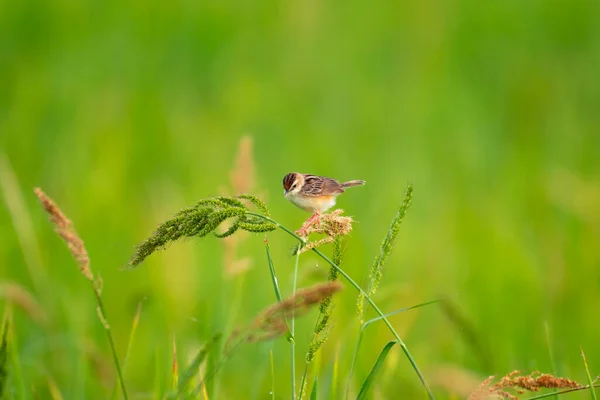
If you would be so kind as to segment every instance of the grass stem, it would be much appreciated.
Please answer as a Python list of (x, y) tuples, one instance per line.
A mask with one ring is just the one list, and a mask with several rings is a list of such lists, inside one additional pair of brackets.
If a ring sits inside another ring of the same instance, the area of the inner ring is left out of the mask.
[[(318, 255), (332, 267), (338, 271), (358, 292), (364, 296), (364, 297), (386, 325), (402, 349), (405, 355), (418, 376), (428, 395), (431, 400), (436, 399), (426, 381), (415, 360), (409, 351), (406, 345), (395, 330), (385, 315), (362, 288), (342, 269), (334, 263), (324, 254), (315, 247), (311, 250)], [(299, 236), (286, 227), (280, 224), (276, 221), (270, 218), (260, 214), (248, 211), (246, 213), (263, 219), (274, 224), (281, 229), (298, 240), (301, 244), (306, 242)], [(293, 321), (292, 323), (292, 334), (293, 332)]]
[[(296, 314), (292, 313), (291, 321), (291, 325), (290, 329), (292, 338), (291, 343), (291, 371), (292, 393), (292, 400), (296, 399), (295, 394), (296, 389), (295, 368), (295, 315)], [(293, 296), (296, 294), (299, 259), (300, 252), (296, 252), (294, 272), (293, 280), (292, 295)]]
[(99, 290), (94, 286), (94, 292), (97, 300), (98, 306), (99, 311), (103, 318), (103, 323), (107, 336), (113, 357), (119, 380), (124, 400), (127, 400), (128, 398), (127, 392), (124, 381), (122, 371), (119, 360), (117, 355), (115, 346), (114, 342), (109, 325), (105, 323), (106, 319), (106, 314), (104, 306)]

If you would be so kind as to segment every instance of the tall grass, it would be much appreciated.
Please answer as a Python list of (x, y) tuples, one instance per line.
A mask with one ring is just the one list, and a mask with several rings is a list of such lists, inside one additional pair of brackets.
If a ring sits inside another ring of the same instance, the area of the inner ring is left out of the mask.
[[(136, 267), (152, 254), (183, 238), (213, 236), (224, 240), (239, 231), (265, 233), (279, 229), (296, 240), (291, 295), (283, 298), (268, 241), (265, 237), (266, 262), (277, 302), (266, 308), (245, 328), (230, 333), (217, 363), (202, 370), (210, 353), (218, 353), (219, 332), (199, 350), (187, 367), (180, 372), (174, 343), (172, 380), (173, 392), (165, 394), (170, 398), (207, 396), (206, 383), (218, 376), (219, 369), (244, 345), (271, 340), (286, 336), (290, 343), (291, 359), (290, 387), (292, 399), (306, 397), (309, 378), (309, 366), (328, 338), (328, 328), (330, 324), (333, 295), (342, 288), (337, 277), (342, 276), (359, 294), (357, 308), (360, 326), (352, 360), (347, 369), (346, 397), (349, 396), (350, 385), (365, 327), (382, 321), (394, 338), (381, 351), (371, 371), (360, 387), (357, 399), (363, 399), (368, 396), (386, 363), (386, 358), (396, 344), (401, 348), (430, 399), (435, 399), (434, 394), (408, 348), (388, 319), (391, 315), (437, 302), (436, 300), (385, 314), (372, 298), (381, 282), (384, 263), (391, 252), (401, 223), (412, 200), (412, 186), (408, 185), (405, 197), (382, 243), (379, 254), (370, 270), (367, 288), (363, 290), (342, 267), (342, 240), (352, 229), (353, 219), (342, 215), (341, 209), (322, 216), (320, 220), (304, 226), (307, 236), (301, 237), (272, 218), (265, 204), (255, 195), (221, 196), (200, 200), (194, 206), (185, 208), (163, 223), (145, 240), (139, 245), (129, 262), (129, 267)], [(102, 282), (93, 275), (87, 251), (71, 222), (45, 193), (39, 187), (35, 192), (59, 235), (67, 245), (82, 274), (91, 284), (98, 305), (97, 314), (106, 332), (123, 398), (128, 398), (122, 367), (129, 355), (140, 318), (141, 306), (140, 302), (132, 324), (123, 364), (119, 360), (102, 298)], [(595, 400), (594, 384), (584, 356), (584, 362), (588, 380), (587, 387), (569, 379), (538, 373), (522, 376), (516, 371), (503, 377), (498, 383), (492, 383), (493, 376), (486, 380), (469, 395), (470, 400), (484, 399), (490, 396), (514, 397), (507, 389), (537, 391), (542, 388), (577, 390), (588, 388)], [(318, 304), (318, 315), (309, 341), (299, 392), (296, 386), (296, 318)], [(315, 253), (330, 266), (328, 281), (309, 288), (297, 289), (299, 259), (307, 250)], [(0, 355), (0, 389), (6, 385), (7, 324), (5, 324)], [(364, 322), (364, 300), (376, 312), (376, 317)], [(318, 374), (314, 375), (310, 398), (318, 398)], [(331, 258), (325, 255), (319, 247), (333, 242), (333, 253)], [(280, 374), (271, 366), (272, 380), (281, 379)], [(339, 365), (336, 358), (334, 382), (337, 378)], [(218, 230), (225, 221), (230, 222), (224, 231)], [(200, 381), (192, 386), (193, 378), (200, 375)], [(326, 236), (309, 240), (315, 235)], [(334, 384), (333, 395), (337, 396)], [(115, 389), (113, 397), (119, 394)], [(558, 395), (569, 391), (553, 393)], [(251, 206), (260, 212), (252, 211)]]
[[(306, 242), (306, 240), (271, 218), (265, 204), (255, 196), (248, 194), (233, 197), (221, 196), (200, 200), (193, 206), (176, 213), (174, 217), (159, 225), (149, 238), (141, 243), (129, 262), (129, 267), (135, 267), (156, 251), (163, 249), (169, 244), (188, 237), (203, 237), (212, 234), (218, 238), (224, 238), (233, 234), (239, 229), (255, 232), (268, 232), (279, 228), (297, 240), (296, 259), (292, 296), (295, 296), (298, 260), (303, 248), (310, 249), (331, 266), (330, 280), (334, 282), (338, 274), (345, 278), (371, 306), (388, 328), (403, 351), (430, 398), (434, 400), (434, 396), (415, 360), (405, 344), (380, 308), (375, 304), (370, 295), (357, 284), (338, 264), (341, 259), (341, 243), (338, 238), (351, 231), (352, 219), (341, 216), (341, 212), (332, 212), (321, 219), (318, 223), (318, 227), (306, 227), (308, 233), (325, 233), (327, 237), (316, 242)], [(381, 278), (380, 269), (385, 258), (390, 252), (401, 221), (412, 197), (412, 186), (409, 185), (401, 213), (394, 222), (382, 247), (383, 254), (376, 264), (377, 268), (372, 274), (372, 279), (378, 282)], [(306, 359), (308, 364), (315, 354), (325, 341), (326, 336), (319, 336), (328, 325), (330, 300), (326, 298), (321, 305), (319, 319), (316, 326)], [(291, 344), (292, 371), (291, 375), (292, 399), (296, 397), (295, 382), (295, 325), (294, 314), (292, 314), (290, 331), (293, 338)], [(318, 245), (334, 241), (334, 258), (337, 262), (333, 261), (318, 249)], [(222, 233), (216, 232), (219, 225), (228, 219), (233, 220), (227, 230)], [(249, 209), (241, 200), (247, 200), (262, 212), (257, 213)], [(304, 395), (306, 374), (303, 375), (300, 397)], [(270, 269), (272, 276), (274, 269)], [(371, 288), (371, 295), (375, 291)]]
[(82, 239), (78, 235), (71, 222), (62, 212), (55, 202), (46, 195), (39, 187), (34, 190), (44, 209), (48, 214), (57, 234), (63, 239), (76, 262), (82, 275), (90, 282), (97, 304), (97, 315), (105, 330), (112, 354), (124, 400), (128, 399), (126, 387), (116, 349), (115, 344), (106, 315), (106, 311), (102, 297), (102, 288), (103, 284), (101, 279), (95, 278), (90, 266), (90, 260)]

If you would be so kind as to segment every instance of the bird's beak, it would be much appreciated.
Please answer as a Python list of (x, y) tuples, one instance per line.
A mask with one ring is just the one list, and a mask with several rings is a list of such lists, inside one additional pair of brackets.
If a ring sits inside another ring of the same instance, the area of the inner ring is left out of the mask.
[(284, 189), (284, 196), (287, 195), (288, 191)]

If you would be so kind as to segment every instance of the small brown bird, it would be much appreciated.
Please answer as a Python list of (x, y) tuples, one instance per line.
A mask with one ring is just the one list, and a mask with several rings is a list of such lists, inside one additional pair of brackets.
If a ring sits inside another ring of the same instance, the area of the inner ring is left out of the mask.
[(307, 222), (305, 226), (319, 217), (321, 213), (326, 211), (335, 205), (337, 196), (344, 193), (345, 189), (351, 187), (364, 185), (366, 181), (360, 180), (353, 180), (345, 182), (340, 182), (334, 179), (325, 177), (308, 174), (303, 174), (294, 172), (288, 174), (283, 178), (284, 196), (287, 200), (306, 211), (312, 212), (313, 216)]

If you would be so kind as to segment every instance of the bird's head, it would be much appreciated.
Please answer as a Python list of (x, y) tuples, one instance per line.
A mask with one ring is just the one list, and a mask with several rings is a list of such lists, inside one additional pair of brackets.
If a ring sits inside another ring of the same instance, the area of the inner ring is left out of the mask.
[(283, 180), (284, 196), (293, 195), (299, 193), (304, 183), (304, 178), (302, 174), (293, 172), (284, 176)]

